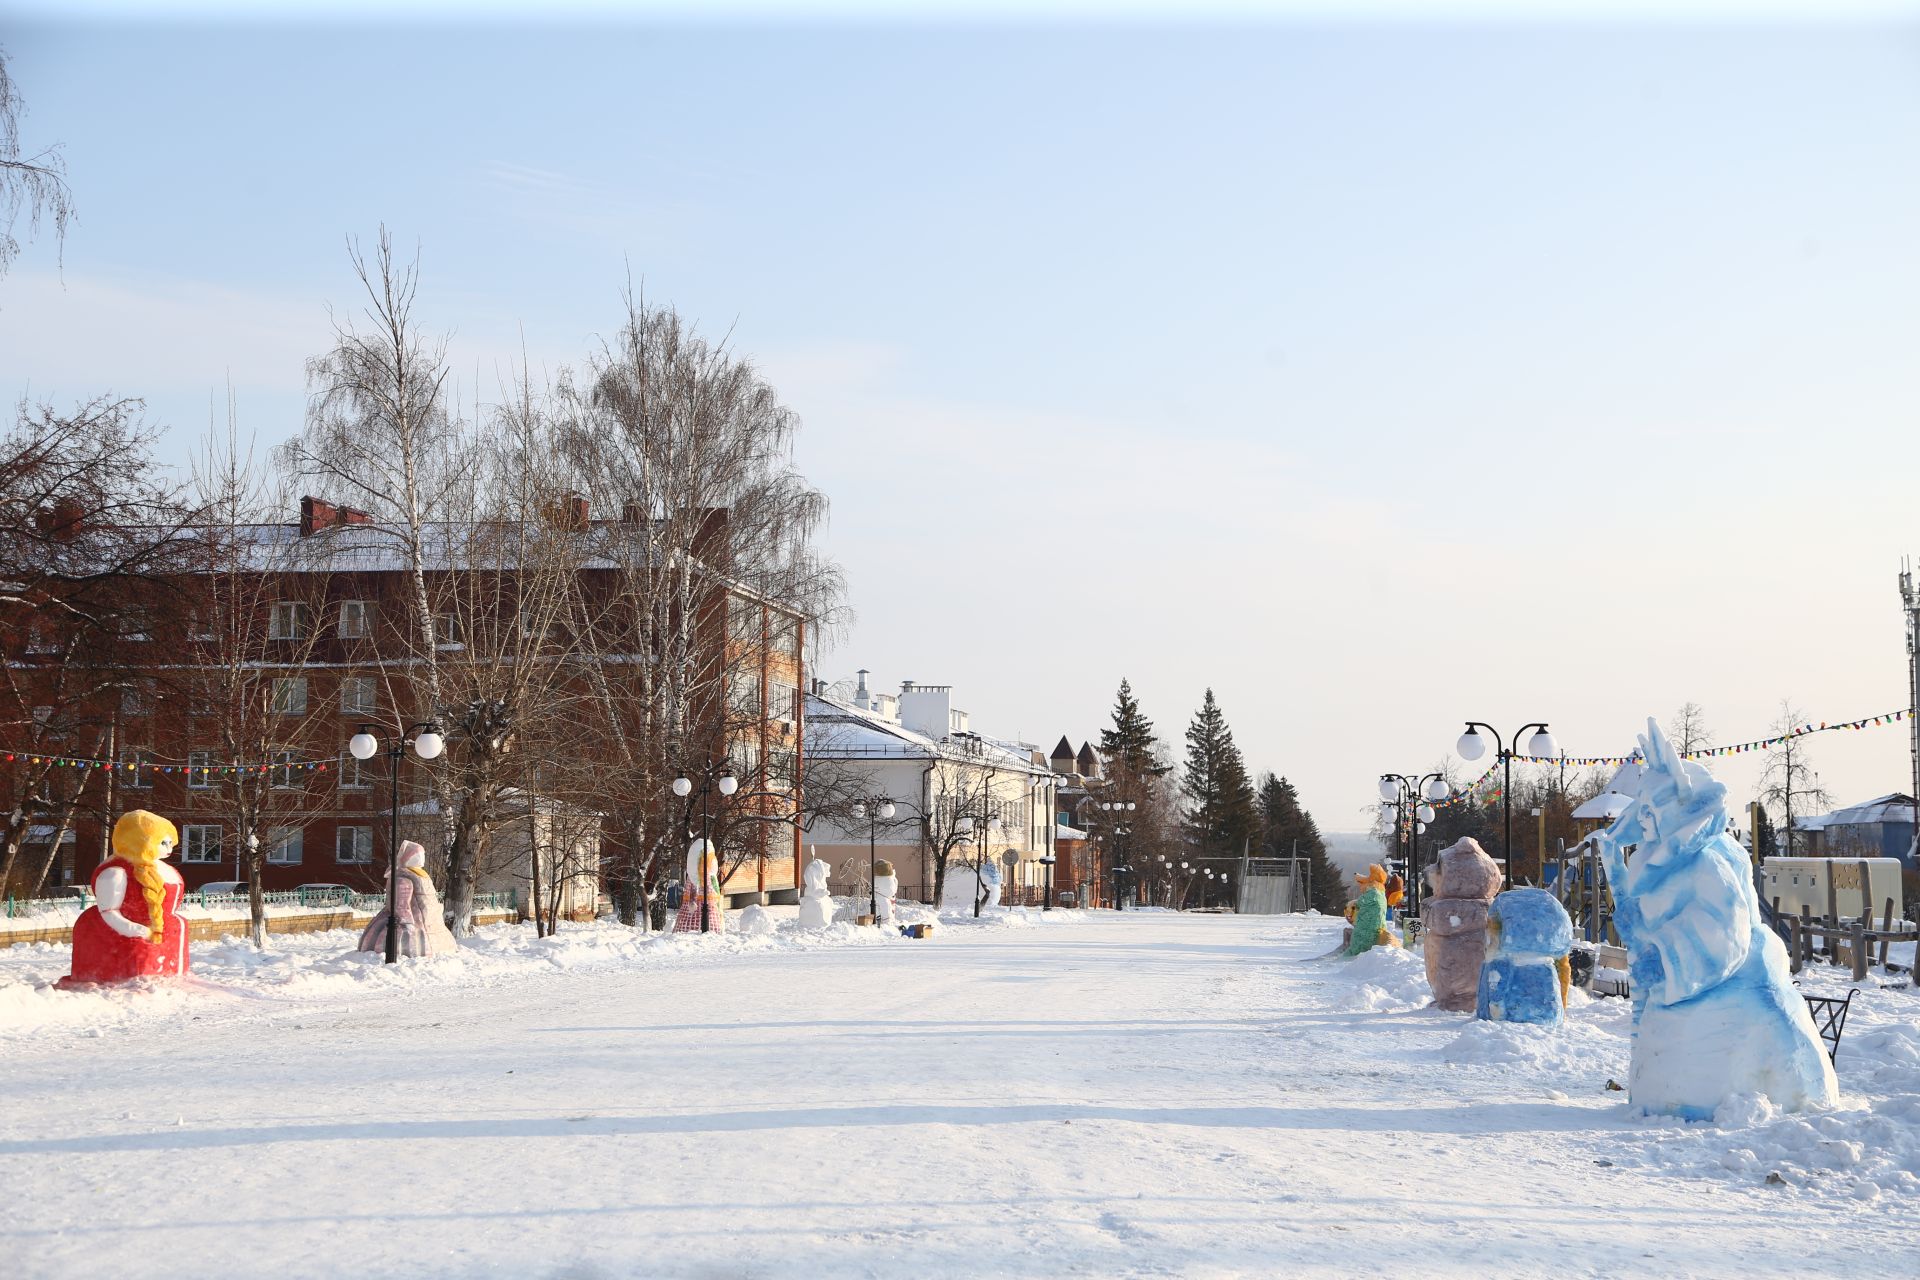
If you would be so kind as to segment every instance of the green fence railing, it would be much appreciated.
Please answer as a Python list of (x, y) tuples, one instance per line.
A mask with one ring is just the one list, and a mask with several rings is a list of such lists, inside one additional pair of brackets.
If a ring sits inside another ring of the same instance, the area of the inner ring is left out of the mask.
[[(386, 899), (384, 893), (368, 893), (342, 889), (311, 888), (263, 893), (264, 904), (271, 906), (313, 907), (344, 906), (353, 911), (374, 912), (384, 908)], [(20, 898), (9, 896), (0, 901), (0, 916), (9, 919), (49, 913), (65, 909), (84, 910), (92, 901), (92, 896), (83, 890), (72, 896), (56, 898)], [(212, 893), (200, 890), (186, 892), (181, 902), (206, 908), (249, 908), (249, 896), (243, 893)], [(474, 911), (501, 911), (515, 909), (515, 895), (510, 892), (492, 892), (475, 895)]]

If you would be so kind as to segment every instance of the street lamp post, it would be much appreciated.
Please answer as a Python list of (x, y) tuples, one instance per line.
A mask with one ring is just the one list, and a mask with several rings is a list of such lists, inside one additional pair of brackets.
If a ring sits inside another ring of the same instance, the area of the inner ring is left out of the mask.
[(1427, 800), (1445, 798), (1446, 786), (1443, 774), (1435, 771), (1416, 778), (1408, 775), (1385, 774), (1380, 779), (1379, 790), (1383, 803), (1395, 805), (1395, 847), (1397, 853), (1404, 834), (1407, 847), (1405, 852), (1407, 914), (1416, 915), (1420, 896), (1420, 868), (1418, 858), (1418, 837), (1425, 831), (1425, 824), (1435, 819), (1435, 812)]
[(1050, 850), (1038, 859), (1044, 869), (1044, 878), (1045, 882), (1043, 904), (1043, 911), (1050, 911), (1053, 903), (1054, 892), (1053, 887), (1053, 868), (1056, 862), (1056, 855)]
[[(716, 788), (723, 797), (731, 797), (738, 789), (738, 779), (725, 759), (718, 762), (708, 762), (700, 768), (701, 838), (702, 850), (695, 874), (704, 879), (706, 858), (715, 857), (716, 878), (718, 874), (718, 858), (713, 852), (710, 836), (710, 796)], [(702, 934), (711, 931), (711, 895), (704, 884), (690, 886), (700, 894)], [(670, 785), (674, 796), (685, 800), (692, 794), (696, 784), (683, 772)], [(712, 893), (717, 893), (720, 887), (716, 881)]]
[(1545, 722), (1532, 722), (1524, 725), (1512, 735), (1510, 743), (1504, 743), (1496, 730), (1484, 722), (1468, 721), (1464, 732), (1456, 744), (1456, 750), (1463, 760), (1476, 761), (1486, 753), (1487, 739), (1479, 730), (1492, 734), (1498, 760), (1503, 764), (1503, 780), (1504, 872), (1505, 886), (1511, 888), (1513, 881), (1513, 864), (1511, 828), (1511, 763), (1518, 751), (1521, 735), (1531, 729), (1536, 731), (1527, 743), (1527, 756), (1531, 758), (1552, 758), (1558, 755), (1559, 749)]
[(878, 796), (855, 801), (850, 812), (855, 819), (867, 821), (869, 826), (869, 863), (870, 915), (878, 927), (876, 875), (876, 854), (877, 826), (882, 822), (890, 820), (895, 816), (896, 808), (889, 797)]
[[(386, 749), (390, 767), (390, 827), (387, 899), (387, 931), (384, 963), (395, 964), (399, 957), (399, 924), (397, 916), (397, 888), (399, 881), (399, 825), (398, 821), (400, 764), (410, 732), (414, 751), (421, 759), (430, 761), (439, 757), (444, 749), (444, 740), (436, 724), (421, 721), (393, 740)], [(349, 751), (356, 760), (367, 761), (381, 749), (372, 724), (363, 724), (349, 742)]]
[(1097, 806), (1103, 815), (1098, 821), (1108, 828), (1115, 847), (1109, 849), (1110, 867), (1114, 888), (1114, 909), (1124, 910), (1120, 876), (1131, 873), (1131, 868), (1120, 865), (1118, 861), (1120, 851), (1118, 847), (1124, 837), (1131, 834), (1131, 814), (1137, 810), (1137, 802), (1127, 801), (1101, 801)]

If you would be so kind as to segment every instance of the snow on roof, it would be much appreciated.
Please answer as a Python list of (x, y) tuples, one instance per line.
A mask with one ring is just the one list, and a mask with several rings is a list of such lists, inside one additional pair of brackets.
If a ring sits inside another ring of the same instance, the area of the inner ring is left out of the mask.
[(1610, 821), (1618, 817), (1633, 802), (1634, 796), (1609, 790), (1600, 793), (1584, 802), (1573, 811), (1571, 816), (1576, 820), (1603, 820)]
[(1083, 830), (1064, 825), (1056, 825), (1054, 837), (1058, 840), (1076, 840), (1083, 841), (1089, 839), (1089, 833)]
[(1835, 826), (1868, 825), (1878, 823), (1913, 823), (1915, 819), (1914, 799), (1903, 793), (1890, 793), (1874, 799), (1819, 815), (1797, 818), (1794, 823), (1795, 829), (1813, 831)]
[(1033, 763), (1034, 750), (1030, 744), (1012, 743), (976, 733), (952, 734), (935, 740), (879, 715), (822, 695), (806, 695), (809, 756), (830, 759), (942, 759), (972, 763), (999, 770), (1018, 771), (1041, 776), (1054, 776), (1051, 768)]

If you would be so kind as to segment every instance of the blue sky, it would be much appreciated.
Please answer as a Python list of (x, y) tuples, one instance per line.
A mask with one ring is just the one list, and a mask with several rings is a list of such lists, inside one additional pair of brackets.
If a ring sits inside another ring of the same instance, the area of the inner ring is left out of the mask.
[[(304, 356), (325, 346), (328, 306), (352, 303), (342, 241), (384, 223), (423, 249), (425, 318), (453, 332), (463, 396), (489, 398), (520, 349), (551, 371), (613, 325), (626, 273), (760, 360), (805, 421), (800, 464), (836, 500), (831, 544), (850, 569), (859, 624), (824, 672), (951, 682), (982, 727), (1045, 742), (1095, 733), (1123, 673), (1174, 738), (1211, 683), (1255, 766), (1291, 774), (1328, 829), (1358, 826), (1378, 772), (1431, 767), (1466, 719), (1550, 719), (1569, 751), (1624, 751), (1641, 719), (1695, 698), (1727, 739), (1758, 737), (1787, 696), (1819, 720), (1875, 714), (1905, 702), (1894, 572), (1920, 545), (1912, 464), (1920, 332), (1920, 29), (1906, 6), (1854, 6), (1835, 24), (1696, 6), (1690, 23), (1512, 22), (1494, 4), (1417, 24), (1383, 3), (1368, 21), (1143, 18), (1007, 23), (951, 17), (886, 26), (870, 15), (689, 20), (458, 23), (426, 12), (403, 24), (244, 26), (211, 7), (190, 21), (54, 23), (44, 7), (0, 28), (36, 139), (63, 143), (80, 212), (60, 265), (43, 241), (0, 284), (0, 392), (66, 399), (102, 390), (146, 396), (186, 457), (223, 380), (234, 380), (244, 421), (271, 442), (298, 428)], [(1813, 757), (1843, 802), (1908, 785), (1905, 737), (1888, 729), (1820, 740)]]

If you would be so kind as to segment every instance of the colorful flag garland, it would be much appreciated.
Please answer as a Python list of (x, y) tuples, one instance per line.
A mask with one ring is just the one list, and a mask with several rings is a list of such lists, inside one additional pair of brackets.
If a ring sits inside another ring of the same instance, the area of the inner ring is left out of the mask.
[[(1769, 738), (1682, 753), (1682, 758), (1692, 760), (1726, 757), (1766, 749), (1788, 740), (1819, 733), (1844, 730), (1855, 731), (1901, 722), (1911, 717), (1911, 708), (1848, 721), (1808, 723), (1786, 733)], [(1623, 765), (1641, 758), (1637, 751), (1625, 756), (1598, 756), (1514, 757), (1531, 762), (1556, 765), (1565, 764), (1577, 766)], [(1437, 809), (1467, 802), (1502, 766), (1497, 758), (1482, 775), (1444, 800), (1427, 802)], [(1484, 803), (1496, 803), (1501, 795), (1497, 788), (1482, 798)]]
[(151, 760), (129, 761), (8, 750), (0, 753), (6, 763), (21, 761), (36, 765), (45, 763), (60, 767), (87, 769), (123, 769), (129, 772), (144, 770), (169, 775), (175, 773), (205, 777), (254, 773), (291, 769), (314, 771), (326, 771), (332, 762), (328, 760), (302, 760), (282, 761), (260, 764), (235, 762), (223, 765), (198, 766), (186, 763)]

